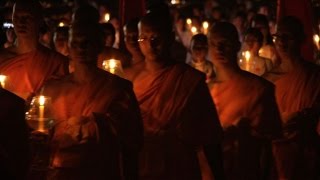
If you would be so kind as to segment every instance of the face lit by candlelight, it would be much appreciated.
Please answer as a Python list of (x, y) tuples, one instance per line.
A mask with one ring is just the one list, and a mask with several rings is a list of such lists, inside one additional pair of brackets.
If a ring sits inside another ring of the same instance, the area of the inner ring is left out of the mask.
[(162, 56), (165, 48), (165, 44), (164, 39), (166, 39), (162, 37), (163, 35), (152, 27), (149, 26), (142, 23), (140, 23), (139, 26), (139, 38), (138, 40), (140, 48), (145, 57), (151, 59), (156, 59)]
[(69, 46), (70, 56), (72, 60), (76, 63), (78, 62), (81, 63), (89, 64), (96, 63), (98, 54), (102, 50), (103, 44), (103, 36), (102, 31), (99, 26), (100, 25), (94, 24), (90, 27), (90, 25), (78, 24), (74, 24), (76, 25), (73, 25), (70, 31), (69, 40)]
[(41, 11), (41, 7), (39, 7), (39, 5), (35, 3), (31, 3), (29, 4), (25, 2), (18, 2), (14, 5), (13, 9), (13, 13), (12, 18), (15, 32), (18, 38), (21, 37), (28, 38), (33, 37), (37, 37), (39, 33), (40, 23), (41, 16), (39, 12)]
[(303, 24), (300, 21), (300, 20), (294, 17), (290, 16), (281, 19), (277, 27), (277, 31), (275, 35), (273, 35), (275, 46), (277, 51), (281, 58), (283, 58), (289, 56), (296, 56), (300, 51), (300, 49), (305, 37)]

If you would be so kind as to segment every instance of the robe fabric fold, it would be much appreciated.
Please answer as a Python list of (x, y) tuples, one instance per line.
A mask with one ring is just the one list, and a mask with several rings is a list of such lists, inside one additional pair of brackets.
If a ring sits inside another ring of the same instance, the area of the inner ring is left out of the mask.
[(140, 160), (140, 178), (143, 180), (154, 179), (152, 180), (169, 179), (181, 179), (192, 180), (201, 179), (201, 177), (197, 155), (197, 151), (199, 147), (207, 144), (220, 143), (222, 131), (217, 116), (214, 105), (210, 97), (209, 91), (205, 82), (205, 75), (184, 64), (175, 64), (148, 76), (134, 84), (134, 88), (140, 107), (143, 119), (144, 127), (144, 137), (145, 141)]
[(319, 171), (320, 165), (320, 143), (319, 134), (317, 134), (317, 123), (319, 127), (320, 97), (320, 68), (317, 66), (309, 62), (302, 60), (295, 65), (294, 70), (280, 76), (274, 79), (274, 83), (276, 86), (276, 96), (283, 123), (285, 138), (273, 142), (273, 152), (275, 156), (279, 178), (288, 179), (318, 179), (320, 176)]
[(6, 75), (8, 79), (6, 83), (6, 89), (12, 92), (25, 99), (26, 99), (38, 92), (42, 86), (44, 82), (49, 79), (58, 77), (67, 74), (68, 70), (68, 60), (63, 56), (44, 47), (39, 47), (38, 49), (28, 53), (19, 55), (13, 58), (7, 59), (0, 63), (0, 74)]
[(51, 164), (54, 170), (49, 179), (86, 179), (84, 178), (103, 179), (107, 178), (114, 179), (121, 179), (123, 176), (121, 168), (121, 151), (125, 150), (133, 153), (138, 152), (142, 145), (142, 138), (143, 134), (141, 118), (137, 102), (132, 90), (132, 86), (129, 82), (107, 72), (99, 70), (99, 76), (93, 81), (87, 84), (80, 86), (72, 80), (72, 74), (63, 79), (52, 82), (45, 86), (44, 94), (52, 98), (52, 105), (53, 117), (57, 121), (51, 143), (54, 151), (52, 155), (53, 160)]
[(274, 94), (274, 86), (266, 80), (247, 72), (243, 71), (239, 71), (236, 75), (235, 73), (230, 80), (223, 82), (214, 82), (211, 88), (211, 94), (217, 109), (220, 121), (225, 133), (223, 146), (224, 160), (224, 164), (226, 179), (262, 179), (270, 174), (271, 162), (267, 162), (271, 159), (271, 152), (270, 141), (281, 136), (281, 121)]

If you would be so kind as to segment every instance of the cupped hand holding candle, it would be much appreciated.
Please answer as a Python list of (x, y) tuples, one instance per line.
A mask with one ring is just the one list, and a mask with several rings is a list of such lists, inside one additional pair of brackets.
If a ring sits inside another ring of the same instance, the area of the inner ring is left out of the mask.
[(34, 96), (32, 100), (30, 105), (30, 109), (26, 112), (26, 119), (28, 123), (29, 126), (36, 131), (38, 131), (44, 133), (48, 133), (49, 129), (53, 128), (54, 122), (51, 116), (51, 110), (50, 112), (51, 104), (51, 98), (47, 96), (43, 96), (41, 95), (39, 96)]
[(117, 75), (121, 77), (123, 77), (123, 71), (122, 67), (121, 62), (120, 60), (112, 59), (108, 60), (103, 61), (103, 69), (113, 74)]

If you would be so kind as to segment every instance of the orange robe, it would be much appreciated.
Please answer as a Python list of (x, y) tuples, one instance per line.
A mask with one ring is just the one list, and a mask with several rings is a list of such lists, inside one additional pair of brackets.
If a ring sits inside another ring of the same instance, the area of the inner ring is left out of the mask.
[[(50, 179), (78, 179), (121, 179), (121, 169), (125, 172), (127, 167), (120, 167), (120, 159), (120, 151), (122, 152), (121, 157), (125, 161), (126, 157), (123, 151), (131, 153), (137, 153), (142, 145), (143, 132), (142, 127), (142, 123), (138, 105), (133, 92), (131, 83), (100, 69), (98, 78), (90, 83), (82, 86), (77, 85), (72, 79), (72, 74), (59, 81), (52, 82), (45, 87), (45, 95), (52, 97), (52, 109), (53, 117), (57, 122), (52, 140), (53, 154), (51, 166), (54, 167), (54, 171), (49, 175)], [(81, 120), (74, 117), (87, 117)]]
[(25, 115), (25, 104), (24, 100), (18, 97), (10, 92), (0, 88), (0, 152), (0, 176), (5, 179), (25, 179), (27, 172), (29, 168), (29, 155), (28, 130), (26, 122), (24, 117)]
[(27, 99), (31, 96), (38, 92), (45, 81), (56, 76), (60, 76), (65, 75), (68, 71), (68, 60), (63, 56), (42, 46), (37, 49), (37, 50), (8, 59), (7, 59), (0, 63), (0, 74), (6, 75), (8, 78), (8, 82), (6, 82), (6, 89), (12, 92), (25, 99)]
[(282, 75), (275, 79), (274, 82), (276, 86), (276, 96), (284, 127), (284, 132), (285, 138), (274, 142), (273, 147), (276, 158), (278, 173), (281, 178), (294, 179), (319, 179), (320, 147), (319, 135), (317, 133), (317, 123), (319, 123), (320, 87), (320, 67), (305, 61), (301, 61), (295, 67), (293, 71)]
[(144, 144), (140, 159), (140, 179), (145, 180), (173, 180), (177, 179), (192, 180), (201, 179), (200, 169), (197, 157), (197, 148), (204, 145), (215, 143), (219, 144), (221, 141), (221, 136), (222, 130), (212, 101), (205, 80), (205, 75), (184, 64), (174, 64), (156, 73), (146, 77), (134, 83), (134, 88), (141, 110), (144, 126)]
[[(270, 143), (272, 139), (281, 136), (281, 122), (274, 94), (274, 86), (267, 81), (259, 77), (244, 71), (239, 71), (239, 73), (233, 75), (231, 80), (224, 82), (214, 82), (211, 88), (211, 94), (217, 109), (220, 121), (222, 126), (225, 131), (224, 146), (224, 165), (227, 179), (261, 179), (262, 176), (261, 172), (263, 164), (260, 163), (262, 146), (260, 146), (262, 142)], [(234, 131), (236, 126), (238, 128), (241, 120), (247, 123), (250, 134), (246, 139), (247, 143), (244, 147), (240, 144), (242, 133), (238, 133), (241, 131)], [(270, 145), (268, 149), (271, 155)], [(244, 148), (245, 152), (241, 153), (243, 149), (240, 148)]]

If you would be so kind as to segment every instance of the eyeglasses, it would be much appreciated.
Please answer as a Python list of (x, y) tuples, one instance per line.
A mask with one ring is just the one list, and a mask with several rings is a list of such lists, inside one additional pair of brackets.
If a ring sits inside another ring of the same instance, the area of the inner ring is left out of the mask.
[(207, 50), (208, 48), (208, 46), (194, 46), (193, 45), (192, 50), (199, 50), (197, 51), (203, 50)]
[(153, 37), (149, 38), (145, 37), (139, 37), (138, 40), (139, 43), (147, 43), (145, 42), (149, 41), (151, 45), (159, 45), (161, 41), (161, 38), (159, 37)]

